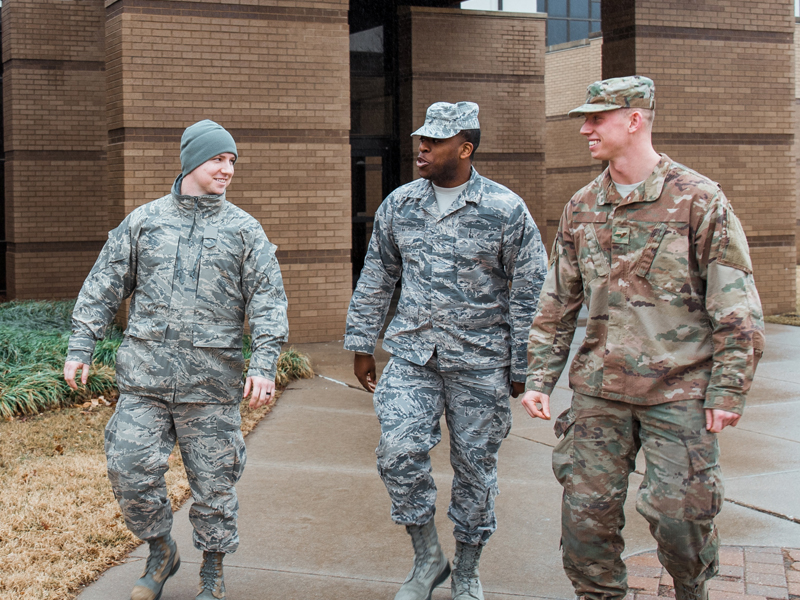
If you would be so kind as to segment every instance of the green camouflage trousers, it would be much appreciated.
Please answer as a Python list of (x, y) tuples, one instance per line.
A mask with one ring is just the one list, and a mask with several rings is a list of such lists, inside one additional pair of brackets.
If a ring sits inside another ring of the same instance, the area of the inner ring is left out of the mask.
[(717, 575), (719, 539), (713, 521), (723, 503), (723, 485), (718, 461), (719, 451), (716, 435), (706, 431), (702, 400), (677, 401), (653, 406), (638, 406), (574, 393), (571, 408), (560, 415), (555, 426), (556, 435), (564, 436), (553, 451), (553, 470), (564, 489), (562, 504), (562, 557), (565, 570), (579, 596), (592, 600), (623, 598), (627, 592), (627, 573), (620, 555), (625, 547), (621, 532), (625, 522), (623, 507), (627, 494), (629, 474), (634, 470), (636, 453), (642, 447), (646, 461), (646, 472), (637, 497), (637, 511), (644, 516), (657, 543), (659, 560), (675, 580), (691, 586)]
[(178, 441), (194, 501), (188, 514), (194, 530), (193, 542), (200, 550), (230, 553), (237, 549), (239, 540), (236, 522), (238, 502), (234, 485), (240, 479), (246, 460), (246, 455), (238, 404), (169, 403), (158, 399), (122, 394), (105, 431), (105, 447), (109, 479), (128, 528), (141, 539), (148, 540), (170, 533), (173, 517), (164, 477), (170, 454)]
[(450, 460), (454, 473), (448, 517), (455, 523), (454, 535), (457, 540), (470, 545), (485, 544), (496, 528), (494, 501), (497, 492), (497, 455), (502, 440), (507, 436), (511, 426), (509, 367), (463, 371), (439, 371), (435, 355), (424, 367), (393, 356), (378, 382), (373, 401), (381, 427), (380, 443), (376, 450), (378, 470), (392, 500), (392, 519), (399, 524), (425, 524), (435, 513), (436, 487), (431, 473), (430, 450), (441, 441), (440, 419), (444, 412), (450, 436)]

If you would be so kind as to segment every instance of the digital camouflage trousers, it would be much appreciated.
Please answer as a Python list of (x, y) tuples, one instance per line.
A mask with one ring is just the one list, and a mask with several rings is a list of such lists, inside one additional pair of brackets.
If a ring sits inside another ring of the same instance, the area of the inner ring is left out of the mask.
[(723, 485), (718, 461), (719, 451), (716, 435), (707, 431), (702, 400), (677, 401), (651, 406), (637, 406), (574, 393), (571, 408), (560, 415), (555, 426), (556, 434), (563, 437), (553, 452), (553, 470), (563, 489), (562, 512), (562, 557), (565, 570), (579, 596), (592, 600), (623, 598), (627, 592), (627, 574), (621, 555), (625, 545), (621, 533), (625, 520), (623, 508), (628, 488), (629, 474), (635, 469), (635, 459), (640, 447), (644, 453), (646, 472), (637, 494), (636, 510), (644, 516), (657, 543), (659, 560), (675, 580), (691, 586), (717, 575), (719, 539), (713, 520), (720, 510), (723, 500)]
[(494, 502), (497, 492), (497, 455), (502, 440), (507, 436), (511, 426), (509, 367), (451, 372), (439, 371), (435, 355), (424, 367), (393, 356), (379, 380), (374, 396), (374, 405), (381, 427), (381, 438), (376, 450), (378, 470), (392, 500), (392, 519), (399, 524), (424, 524), (434, 516), (437, 489), (432, 476), (429, 453), (441, 440), (440, 419), (444, 413), (450, 436), (450, 460), (454, 473), (448, 517), (454, 522), (454, 535), (457, 540), (470, 545), (484, 544), (496, 529)]
[(105, 431), (105, 448), (109, 478), (128, 528), (141, 539), (150, 540), (170, 533), (173, 517), (164, 477), (168, 467), (168, 460), (177, 440), (194, 500), (189, 512), (189, 518), (194, 530), (193, 537), (194, 545), (200, 550), (230, 553), (237, 549), (239, 541), (237, 526), (238, 502), (235, 487), (247, 462), (238, 404), (213, 404), (171, 403), (151, 398), (122, 394)]

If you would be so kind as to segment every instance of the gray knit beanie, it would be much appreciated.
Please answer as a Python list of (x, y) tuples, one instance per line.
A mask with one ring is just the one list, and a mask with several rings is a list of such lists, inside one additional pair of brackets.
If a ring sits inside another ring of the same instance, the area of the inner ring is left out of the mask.
[(229, 132), (218, 124), (210, 120), (202, 120), (186, 128), (182, 136), (180, 154), (182, 173), (184, 177), (206, 161), (222, 153), (229, 152), (238, 157), (235, 141)]

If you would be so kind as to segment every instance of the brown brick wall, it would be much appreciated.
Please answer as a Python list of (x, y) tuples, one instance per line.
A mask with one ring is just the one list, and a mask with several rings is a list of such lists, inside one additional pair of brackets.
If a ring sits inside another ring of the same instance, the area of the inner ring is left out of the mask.
[(230, 129), (236, 140), (240, 156), (227, 198), (260, 220), (271, 240), (277, 244), (289, 302), (290, 336), (292, 342), (331, 340), (341, 336), (351, 289), (350, 258), (349, 54), (346, 2), (170, 2), (168, 6), (143, 0), (121, 0), (107, 5), (109, 116), (108, 150), (110, 198), (122, 214), (167, 192), (179, 170), (179, 140), (184, 127), (207, 117)]
[(794, 20), (792, 4), (768, 1), (710, 0), (700, 3), (688, 3), (677, 0), (621, 0), (603, 3), (603, 78), (635, 74), (651, 76), (656, 83), (656, 117), (653, 136), (656, 149), (719, 182), (741, 219), (753, 251), (755, 276), (766, 315), (795, 310), (795, 292), (797, 188), (795, 141)]
[(567, 113), (584, 102), (587, 85), (602, 78), (602, 38), (598, 37), (590, 41), (578, 44), (570, 43), (554, 47), (545, 56), (546, 72), (545, 76), (547, 121), (546, 126), (546, 199), (545, 218), (543, 230), (546, 244), (549, 251), (564, 207), (574, 193), (587, 184), (603, 170), (603, 164), (591, 158), (586, 140), (579, 132), (584, 119), (567, 117)]
[(797, 196), (796, 223), (796, 259), (799, 266), (800, 264), (800, 150), (797, 148), (800, 143), (800, 115), (797, 114), (800, 107), (800, 60), (798, 60), (798, 54), (800, 51), (800, 22), (796, 22), (795, 28), (794, 45), (794, 61), (795, 93), (795, 154), (797, 178), (795, 192)]
[(413, 161), (417, 140), (407, 136), (424, 122), (427, 107), (435, 101), (455, 102), (467, 100), (479, 103), (482, 138), (475, 160), (475, 167), (482, 174), (508, 187), (525, 199), (537, 224), (542, 224), (544, 216), (544, 126), (545, 108), (544, 85), (544, 51), (545, 21), (541, 16), (453, 9), (403, 8), (400, 14), (400, 91), (401, 172), (403, 181), (409, 181), (417, 176)]
[(7, 261), (7, 290), (10, 298), (56, 298), (74, 296), (92, 265), (109, 228), (109, 218), (103, 202), (106, 194), (105, 147), (106, 143), (104, 49), (103, 27), (105, 15), (102, 3), (95, 0), (16, 0), (4, 3), (2, 10), (3, 84)]

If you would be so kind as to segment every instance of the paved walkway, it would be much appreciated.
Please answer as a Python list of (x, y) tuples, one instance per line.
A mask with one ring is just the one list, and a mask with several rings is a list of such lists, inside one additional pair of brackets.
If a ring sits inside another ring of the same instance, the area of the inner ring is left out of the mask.
[[(341, 343), (297, 345), (298, 349), (310, 355), (319, 377), (293, 383), (270, 414), (247, 439), (248, 465), (239, 486), (241, 549), (226, 559), (226, 580), (229, 600), (391, 600), (411, 565), (412, 552), (408, 536), (389, 519), (389, 499), (376, 472), (374, 452), (379, 433), (370, 394), (357, 388), (351, 365), (352, 355), (341, 350)], [(800, 406), (800, 328), (767, 325), (767, 349), (740, 425), (721, 433), (722, 463), (726, 478), (726, 502), (718, 521), (723, 542), (722, 572), (712, 585), (711, 600), (752, 600), (767, 598), (800, 600)], [(497, 506), (499, 528), (484, 552), (480, 571), (488, 600), (572, 598), (572, 588), (561, 570), (559, 548), (559, 511), (561, 490), (550, 469), (550, 456), (555, 440), (551, 423), (531, 420), (514, 401), (514, 427), (501, 449)], [(631, 600), (670, 595), (669, 579), (659, 566), (645, 520), (634, 511), (635, 491), (643, 477), (633, 474), (627, 506), (626, 555), (630, 570)], [(162, 600), (193, 600), (201, 554), (192, 547), (187, 505), (176, 515), (175, 534), (182, 553), (183, 567), (166, 586)], [(142, 570), (145, 545), (83, 592), (81, 600), (128, 599), (131, 586)], [(446, 512), (451, 476), (446, 435), (431, 457), (440, 491), (437, 520), (445, 551), (452, 557), (454, 545)], [(553, 413), (568, 407), (570, 394), (564, 377), (553, 395)], [(433, 600), (451, 598), (445, 585), (434, 593)], [(380, 368), (388, 357), (378, 354)]]

